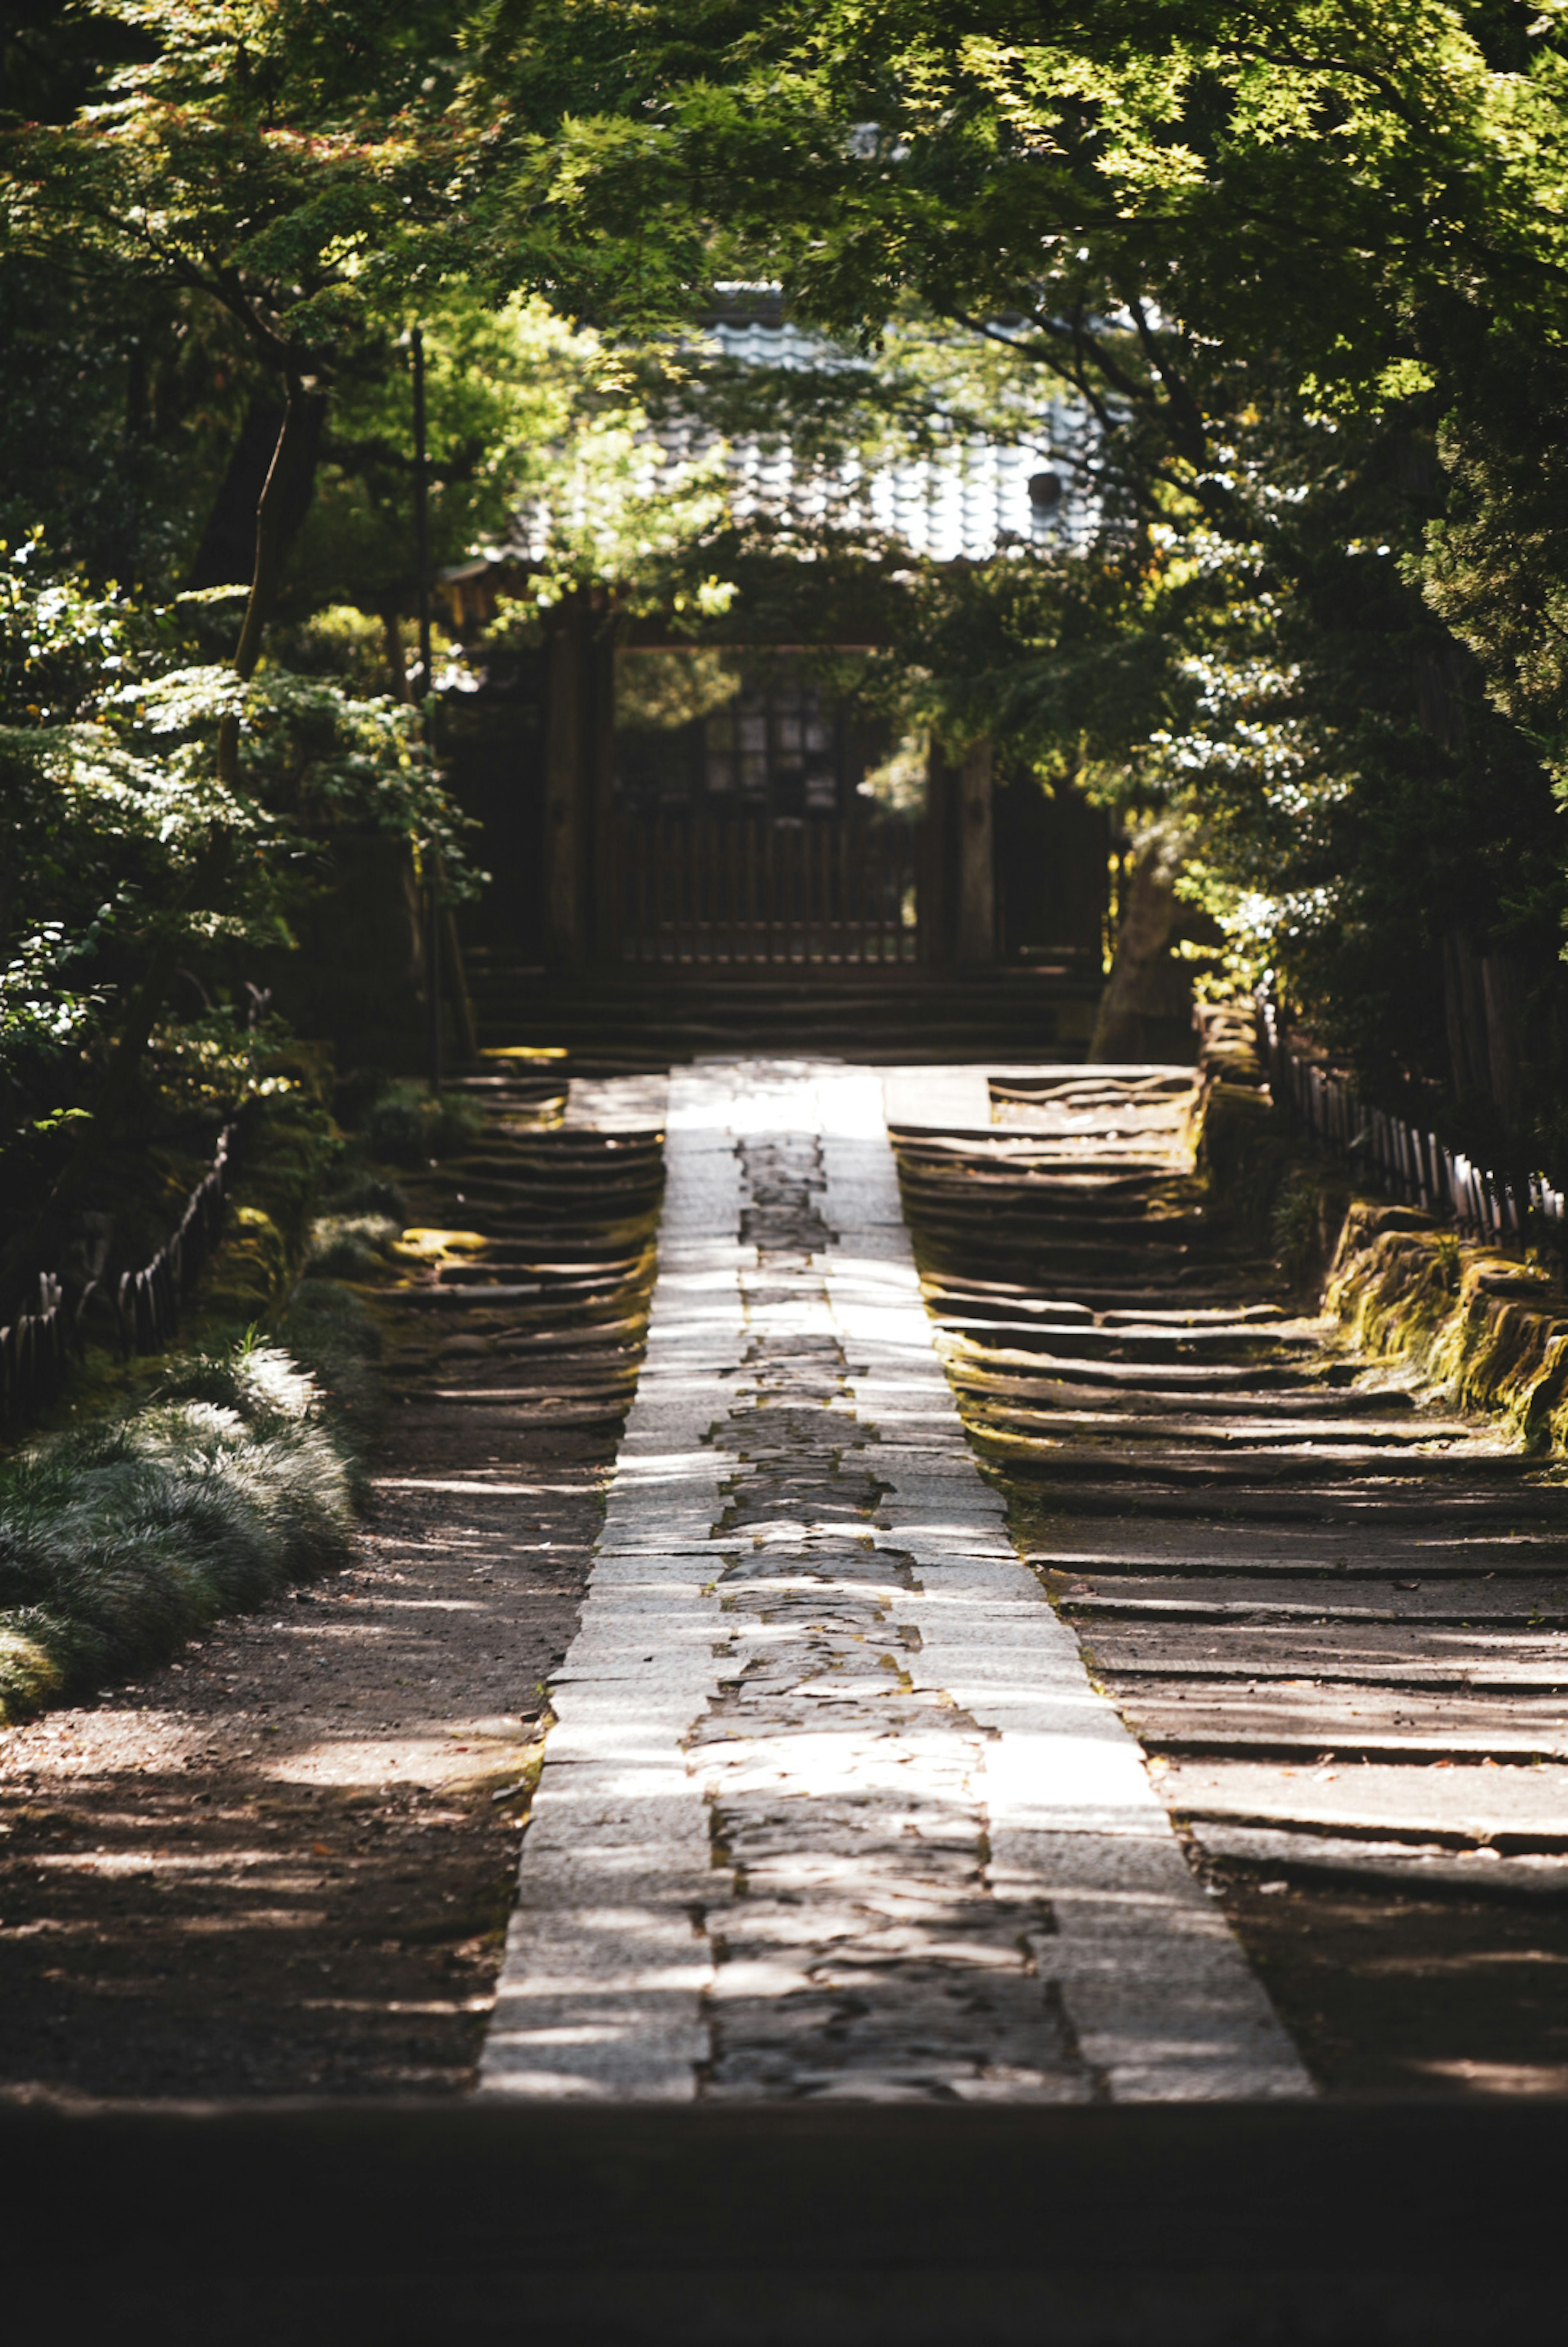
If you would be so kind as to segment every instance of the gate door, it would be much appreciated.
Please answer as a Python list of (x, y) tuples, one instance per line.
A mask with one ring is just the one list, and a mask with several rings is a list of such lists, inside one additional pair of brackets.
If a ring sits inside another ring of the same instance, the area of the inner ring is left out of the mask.
[(605, 941), (625, 961), (664, 964), (892, 965), (918, 958), (914, 837), (911, 824), (896, 816), (827, 814), (792, 819), (740, 811), (721, 816), (677, 807), (656, 812), (621, 811), (616, 828), (614, 902), (618, 916), (619, 939)]

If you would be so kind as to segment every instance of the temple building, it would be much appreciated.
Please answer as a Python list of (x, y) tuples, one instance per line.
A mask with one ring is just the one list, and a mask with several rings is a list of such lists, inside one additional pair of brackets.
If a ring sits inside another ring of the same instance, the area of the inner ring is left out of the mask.
[[(482, 826), (478, 855), (494, 881), (468, 933), (474, 965), (551, 974), (680, 973), (1028, 972), (1092, 992), (1103, 974), (1112, 845), (1106, 815), (1074, 794), (1053, 794), (981, 743), (954, 759), (938, 743), (911, 744), (827, 692), (819, 655), (871, 651), (876, 637), (850, 611), (829, 610), (809, 643), (767, 641), (739, 610), (699, 636), (618, 613), (607, 589), (570, 594), (549, 613), (541, 645), (488, 655), (479, 689), (448, 697), (444, 730), (455, 794)], [(843, 506), (846, 494), (883, 537), (925, 560), (961, 563), (1087, 536), (1095, 518), (1081, 487), (1043, 460), (1040, 443), (1062, 444), (1072, 419), (1050, 416), (1033, 446), (979, 439), (827, 485)], [(516, 540), (447, 572), (439, 582), (446, 618), (459, 638), (487, 625), (504, 594), (525, 590), (542, 518), (521, 516)], [(789, 447), (741, 438), (723, 446), (732, 512), (809, 501), (822, 485), (799, 472)], [(738, 364), (820, 365), (822, 347), (755, 299), (711, 320), (713, 341)], [(697, 443), (678, 419), (659, 431), (667, 456), (689, 456)]]

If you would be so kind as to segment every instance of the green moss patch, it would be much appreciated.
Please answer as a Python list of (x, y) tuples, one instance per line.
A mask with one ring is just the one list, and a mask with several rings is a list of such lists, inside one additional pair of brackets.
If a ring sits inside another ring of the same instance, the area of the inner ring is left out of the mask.
[(1568, 1449), (1568, 1306), (1547, 1271), (1480, 1244), (1468, 1244), (1410, 1209), (1359, 1199), (1351, 1206), (1324, 1298), (1359, 1348), (1376, 1357), (1408, 1360), (1461, 1405), (1501, 1414), (1532, 1450), (1561, 1453)]
[(1193, 1144), (1216, 1210), (1266, 1245), (1297, 1288), (1339, 1319), (1355, 1348), (1373, 1358), (1405, 1362), (1461, 1406), (1500, 1416), (1528, 1447), (1544, 1454), (1568, 1454), (1568, 1305), (1558, 1273), (1483, 1244), (1468, 1242), (1412, 1206), (1354, 1194), (1352, 1174), (1314, 1150), (1262, 1087), (1262, 1067), (1248, 1039), (1246, 1005), (1208, 1010)]

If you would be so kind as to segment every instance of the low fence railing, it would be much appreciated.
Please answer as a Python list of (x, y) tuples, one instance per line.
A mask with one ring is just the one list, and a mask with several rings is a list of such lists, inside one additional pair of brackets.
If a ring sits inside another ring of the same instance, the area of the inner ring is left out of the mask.
[(1260, 1039), (1275, 1097), (1293, 1109), (1323, 1145), (1380, 1173), (1390, 1189), (1424, 1211), (1484, 1238), (1505, 1242), (1525, 1236), (1532, 1215), (1562, 1223), (1568, 1215), (1564, 1194), (1538, 1174), (1500, 1174), (1446, 1146), (1431, 1132), (1366, 1102), (1351, 1084), (1297, 1051), (1287, 1039), (1276, 1004), (1260, 996), (1258, 1009)]
[(179, 1312), (221, 1232), (239, 1123), (236, 1117), (222, 1130), (211, 1166), (191, 1193), (178, 1227), (148, 1265), (113, 1279), (91, 1278), (73, 1296), (57, 1273), (39, 1274), (37, 1309), (19, 1314), (0, 1331), (0, 1425), (12, 1430), (59, 1396), (72, 1359), (83, 1354), (89, 1312), (109, 1320), (121, 1358), (158, 1351), (177, 1332)]

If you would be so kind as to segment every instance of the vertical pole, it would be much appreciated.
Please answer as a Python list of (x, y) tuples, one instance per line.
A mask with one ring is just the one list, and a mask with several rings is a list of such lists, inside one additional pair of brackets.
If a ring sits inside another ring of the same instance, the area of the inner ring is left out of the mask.
[(547, 707), (545, 751), (547, 953), (553, 966), (575, 969), (582, 962), (586, 943), (585, 916), (591, 907), (586, 868), (585, 768), (594, 754), (585, 735), (592, 698), (589, 675), (594, 642), (586, 597), (579, 590), (567, 595), (555, 610), (549, 636)]
[[(929, 747), (925, 811), (920, 825), (918, 929), (921, 959), (933, 966), (950, 966), (955, 961), (959, 923), (961, 833), (958, 775), (933, 735)], [(873, 921), (867, 867), (870, 859), (862, 856), (862, 886), (866, 921)], [(880, 958), (882, 944), (877, 932), (874, 956), (868, 946), (867, 958)]]
[[(429, 550), (428, 470), (424, 354), (422, 328), (416, 325), (412, 333), (415, 507), (415, 542), (420, 666), (420, 696), (426, 751), (433, 755), (433, 698)], [(443, 1031), (441, 988), (442, 932), (439, 855), (433, 845), (428, 856), (426, 880), (426, 930), (429, 1084), (433, 1093), (440, 1094), (443, 1082)]]
[(590, 658), (591, 696), (586, 749), (590, 765), (585, 820), (593, 897), (590, 941), (596, 958), (617, 964), (622, 958), (621, 927), (622, 914), (619, 844), (621, 815), (615, 791), (616, 758), (615, 702), (616, 650), (613, 615), (606, 598), (596, 598), (598, 607)]
[(974, 743), (965, 754), (959, 776), (960, 824), (956, 958), (961, 966), (982, 967), (994, 963), (996, 958), (993, 824), (993, 751), (989, 740)]

